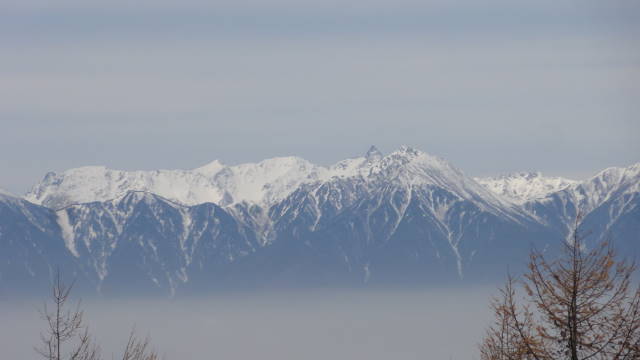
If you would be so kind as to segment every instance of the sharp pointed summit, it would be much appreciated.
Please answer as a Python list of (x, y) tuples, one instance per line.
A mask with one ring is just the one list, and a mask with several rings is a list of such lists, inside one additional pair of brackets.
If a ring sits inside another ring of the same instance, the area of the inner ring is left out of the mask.
[(379, 151), (375, 145), (372, 145), (367, 152), (365, 156), (366, 160), (371, 163), (376, 162), (382, 159), (384, 155)]
[(444, 159), (407, 146), (384, 155), (373, 145), (365, 154), (325, 167), (291, 156), (229, 166), (216, 161), (192, 170), (124, 171), (92, 166), (48, 174), (24, 199), (0, 194), (0, 290), (21, 288), (29, 290), (48, 286), (49, 270), (61, 265), (83, 278), (86, 285), (102, 294), (134, 293), (165, 294), (207, 292), (220, 288), (333, 285), (438, 284), (458, 282), (479, 283), (501, 278), (506, 265), (524, 262), (531, 246), (548, 249), (553, 244), (562, 244), (578, 210), (584, 211), (584, 226), (601, 238), (613, 234), (623, 253), (640, 253), (637, 240), (640, 211), (640, 163), (624, 168), (609, 168), (586, 180), (578, 181), (532, 173), (521, 173), (492, 178), (470, 178)]

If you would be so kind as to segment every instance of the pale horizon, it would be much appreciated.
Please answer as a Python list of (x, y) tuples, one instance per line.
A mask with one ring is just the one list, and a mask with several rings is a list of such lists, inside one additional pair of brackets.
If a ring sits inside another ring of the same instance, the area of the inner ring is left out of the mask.
[(182, 2), (120, 1), (94, 4), (73, 0), (51, 3), (10, 0), (0, 4), (0, 128), (3, 132), (0, 144), (0, 187), (21, 194), (49, 172), (95, 164), (123, 170), (193, 168), (217, 158), (229, 164), (259, 161), (277, 156), (294, 155), (324, 166), (362, 153), (373, 143), (386, 153), (404, 144), (443, 157), (472, 177), (533, 170), (549, 175), (580, 179), (612, 166), (623, 166), (639, 161), (640, 147), (637, 95), (640, 91), (640, 5), (629, 1), (540, 1), (526, 4), (492, 0), (480, 6), (472, 1), (361, 1), (333, 2), (272, 0), (243, 2), (190, 0)]

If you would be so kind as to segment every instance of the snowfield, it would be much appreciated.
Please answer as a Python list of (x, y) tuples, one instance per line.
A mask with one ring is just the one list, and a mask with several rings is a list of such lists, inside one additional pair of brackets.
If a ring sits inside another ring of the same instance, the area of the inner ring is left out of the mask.
[[(490, 282), (501, 277), (507, 264), (522, 264), (531, 246), (558, 246), (569, 232), (578, 213), (583, 215), (585, 227), (594, 233), (593, 239), (614, 236), (623, 252), (634, 254), (640, 250), (637, 238), (640, 209), (640, 163), (624, 168), (607, 168), (589, 179), (578, 181), (532, 173), (520, 173), (490, 178), (471, 178), (442, 158), (405, 146), (385, 156), (373, 146), (364, 156), (343, 160), (331, 166), (319, 166), (298, 157), (280, 157), (252, 163), (229, 166), (216, 161), (192, 170), (122, 171), (93, 166), (47, 174), (24, 198), (0, 194), (0, 274), (5, 274), (0, 287), (29, 285), (35, 279), (46, 279), (52, 266), (65, 266), (84, 277), (98, 292), (146, 290), (174, 295), (183, 289), (191, 291), (241, 284), (365, 285), (370, 286), (401, 282), (414, 283)], [(128, 283), (140, 284), (125, 290)]]

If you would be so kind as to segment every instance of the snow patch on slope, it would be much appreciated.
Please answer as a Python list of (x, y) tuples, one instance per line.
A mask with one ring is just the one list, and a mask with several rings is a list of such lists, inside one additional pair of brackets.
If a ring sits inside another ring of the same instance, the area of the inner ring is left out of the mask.
[[(364, 156), (344, 160), (327, 167), (317, 165), (298, 157), (278, 157), (259, 162), (227, 166), (217, 160), (193, 170), (128, 171), (114, 170), (101, 166), (82, 167), (58, 173), (50, 173), (25, 196), (26, 200), (52, 208), (59, 209), (72, 204), (98, 201), (102, 202), (122, 197), (130, 191), (141, 191), (153, 193), (181, 204), (194, 205), (209, 202), (228, 207), (244, 203), (267, 208), (283, 200), (303, 185), (325, 183), (338, 179), (361, 182), (372, 188), (387, 183), (409, 188), (416, 186), (436, 186), (451, 192), (463, 199), (470, 200), (487, 210), (495, 212), (517, 212), (520, 205), (533, 199), (542, 199), (550, 194), (582, 184), (576, 181), (557, 177), (545, 177), (538, 173), (522, 173), (490, 178), (470, 178), (443, 159), (406, 146), (385, 156), (373, 145)], [(600, 175), (604, 183), (616, 183), (618, 177), (629, 176), (616, 173), (615, 167)], [(607, 186), (594, 184), (594, 191)]]
[(484, 210), (503, 214), (521, 212), (514, 205), (490, 191), (470, 177), (466, 176), (463, 172), (443, 159), (409, 147), (403, 146), (398, 150), (388, 155), (372, 167), (371, 171), (374, 176), (379, 176), (381, 181), (397, 181), (406, 187), (421, 186), (435, 186), (448, 191), (463, 199), (471, 201)]
[(213, 202), (228, 205), (244, 201), (264, 205), (270, 205), (285, 198), (302, 184), (320, 180), (326, 171), (323, 167), (315, 165), (301, 158), (295, 157), (281, 157), (265, 160), (258, 163), (243, 164), (224, 168), (215, 175), (213, 180), (214, 184), (228, 198)]
[(172, 199), (187, 203), (196, 203), (205, 199), (216, 200), (220, 197), (219, 190), (211, 186), (210, 179), (197, 172), (181, 170), (131, 171), (112, 170), (102, 166), (91, 166), (68, 170), (59, 174), (51, 172), (46, 175), (42, 182), (33, 187), (25, 197), (28, 201), (53, 208), (61, 208), (72, 204), (99, 201), (105, 201), (120, 197), (132, 190), (153, 192)]
[(518, 204), (537, 199), (541, 199), (552, 193), (562, 190), (579, 183), (579, 181), (572, 180), (560, 177), (545, 177), (539, 172), (521, 172), (494, 177), (480, 178), (475, 178), (476, 181), (481, 184), (494, 193), (511, 201)]
[(126, 171), (108, 169), (102, 166), (91, 166), (72, 169), (59, 173), (50, 172), (27, 193), (25, 198), (34, 203), (57, 209), (73, 204), (97, 201), (102, 202), (122, 197), (130, 191), (141, 191), (153, 193), (183, 204), (192, 205), (211, 202), (224, 206), (229, 206), (244, 202), (267, 207), (284, 199), (303, 184), (325, 181), (333, 177), (351, 177), (361, 175), (363, 168), (381, 159), (382, 155), (378, 150), (372, 147), (365, 157), (345, 160), (331, 167), (318, 166), (298, 157), (281, 157), (269, 159), (256, 163), (249, 163), (231, 166), (224, 165), (217, 160), (196, 169), (188, 170)]
[(61, 229), (62, 234), (65, 244), (66, 248), (77, 258), (79, 255), (76, 248), (75, 241), (75, 236), (73, 228), (69, 220), (68, 214), (66, 210), (61, 210), (56, 213), (57, 216), (56, 220)]
[(569, 194), (574, 200), (581, 210), (585, 213), (591, 211), (608, 200), (621, 195), (640, 192), (640, 162), (627, 167), (614, 167), (608, 168), (600, 172), (591, 178), (579, 183), (573, 185), (566, 189)]

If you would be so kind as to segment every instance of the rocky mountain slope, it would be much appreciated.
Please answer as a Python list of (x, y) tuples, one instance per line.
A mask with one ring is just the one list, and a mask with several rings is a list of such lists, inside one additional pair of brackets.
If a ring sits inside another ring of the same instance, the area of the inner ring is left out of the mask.
[(294, 157), (269, 159), (259, 163), (226, 166), (217, 161), (193, 170), (130, 172), (88, 167), (49, 174), (22, 199), (0, 194), (0, 291), (13, 287), (28, 290), (42, 285), (58, 265), (75, 275), (87, 290), (105, 294), (136, 293), (171, 294), (208, 291), (221, 288), (281, 286), (374, 286), (492, 282), (502, 278), (508, 263), (513, 268), (521, 266), (531, 245), (553, 251), (567, 235), (578, 211), (584, 215), (584, 225), (594, 231), (594, 238), (612, 236), (626, 253), (637, 251), (640, 226), (640, 163), (626, 168), (610, 168), (582, 182), (525, 173), (486, 179), (472, 179), (444, 160), (406, 146), (385, 156), (373, 147), (363, 156), (342, 161), (325, 168)]
[(524, 172), (520, 173), (510, 174), (495, 177), (483, 178), (475, 178), (475, 180), (493, 192), (506, 199), (519, 204), (532, 200), (541, 199), (551, 194), (564, 189), (572, 185), (578, 184), (578, 181), (567, 179), (560, 177), (546, 177), (538, 172)]

